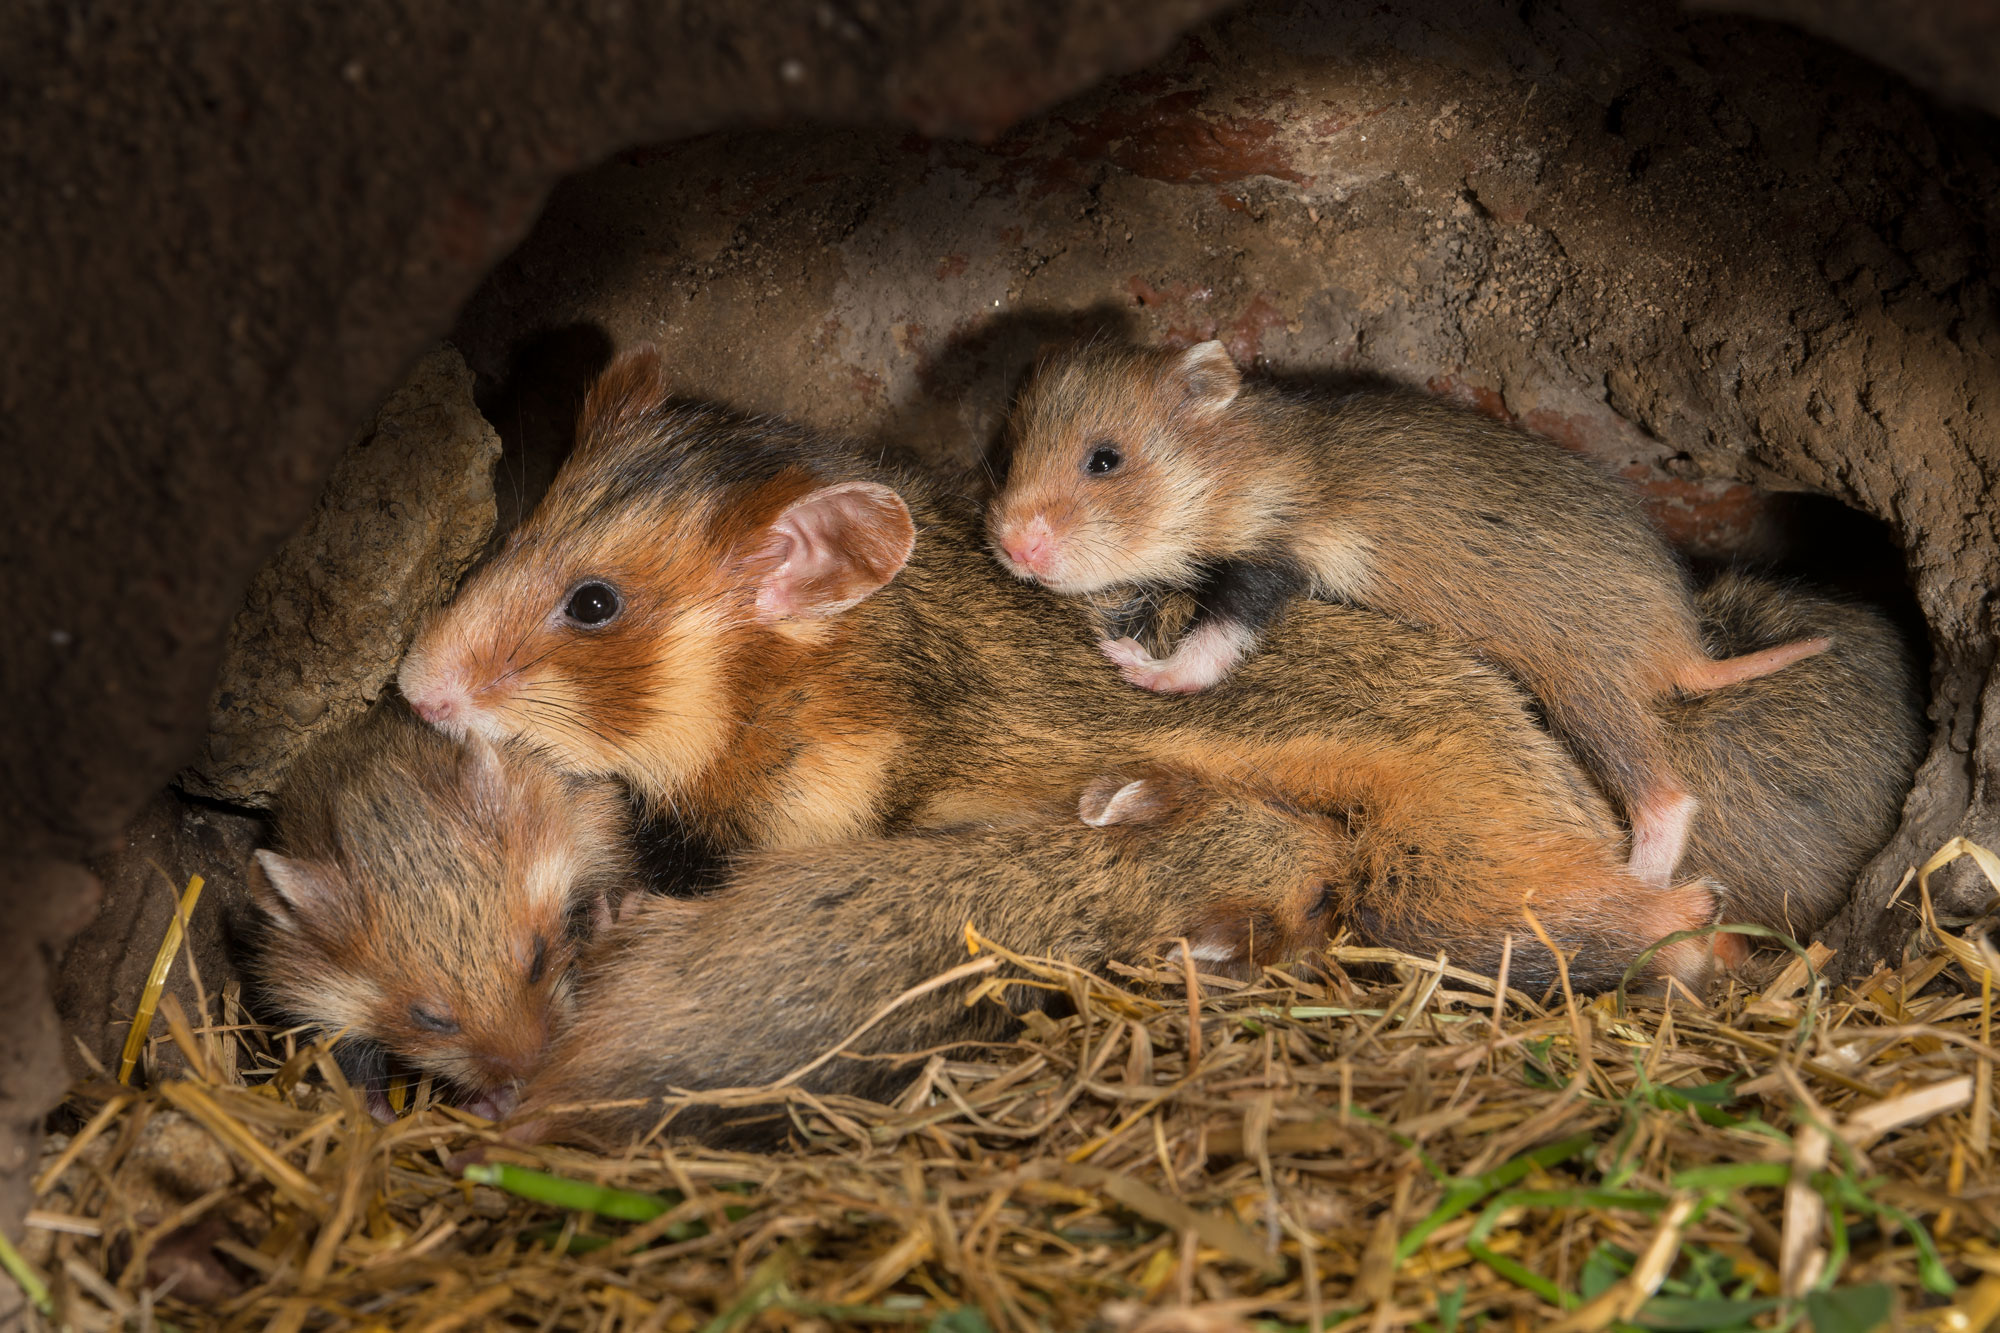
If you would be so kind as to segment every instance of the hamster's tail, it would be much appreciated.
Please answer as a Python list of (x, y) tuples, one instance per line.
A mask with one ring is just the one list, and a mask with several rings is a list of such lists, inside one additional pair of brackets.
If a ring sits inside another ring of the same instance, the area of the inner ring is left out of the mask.
[(1819, 636), (1721, 660), (1702, 658), (1690, 663), (1675, 674), (1674, 683), (1681, 690), (1691, 694), (1699, 694), (1769, 675), (1802, 660), (1823, 652), (1832, 646), (1832, 637)]

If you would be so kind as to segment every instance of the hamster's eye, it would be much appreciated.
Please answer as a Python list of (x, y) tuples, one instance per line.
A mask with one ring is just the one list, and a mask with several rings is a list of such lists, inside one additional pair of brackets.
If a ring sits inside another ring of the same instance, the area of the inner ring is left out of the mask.
[(1316, 897), (1307, 914), (1309, 919), (1318, 920), (1331, 912), (1334, 905), (1334, 892), (1331, 883), (1322, 883), (1316, 886)]
[(545, 937), (538, 934), (534, 939), (532, 956), (527, 975), (528, 985), (538, 985), (546, 973), (547, 955), (547, 942)]
[(1117, 469), (1122, 463), (1122, 454), (1119, 449), (1109, 442), (1101, 442), (1093, 448), (1086, 461), (1085, 470), (1090, 475), (1097, 476), (1109, 474)]
[(409, 1014), (413, 1024), (428, 1031), (442, 1035), (456, 1035), (460, 1030), (459, 1024), (452, 1018), (419, 1004), (411, 1004)]
[(604, 625), (616, 617), (623, 607), (618, 594), (609, 584), (591, 580), (579, 586), (572, 591), (563, 608), (563, 614), (570, 622), (581, 627), (594, 628)]

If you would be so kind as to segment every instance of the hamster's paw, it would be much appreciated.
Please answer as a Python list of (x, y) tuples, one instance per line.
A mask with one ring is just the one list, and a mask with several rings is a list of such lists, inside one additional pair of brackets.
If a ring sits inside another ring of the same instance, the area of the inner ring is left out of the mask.
[(1254, 644), (1254, 635), (1230, 621), (1211, 621), (1198, 626), (1183, 638), (1171, 655), (1162, 659), (1153, 658), (1133, 639), (1102, 641), (1099, 646), (1119, 667), (1127, 682), (1160, 693), (1196, 693), (1207, 689), (1224, 679)]
[(1698, 803), (1694, 797), (1684, 792), (1668, 791), (1647, 796), (1635, 814), (1628, 870), (1636, 877), (1660, 888), (1667, 888), (1687, 844)]
[(1152, 657), (1135, 639), (1100, 640), (1099, 646), (1106, 656), (1119, 666), (1121, 675), (1129, 683), (1152, 692), (1189, 693), (1205, 688), (1205, 684), (1184, 682), (1178, 672), (1180, 654), (1164, 659)]
[(1105, 639), (1098, 642), (1099, 649), (1112, 661), (1122, 667), (1142, 667), (1157, 666), (1161, 660), (1152, 657), (1136, 638), (1122, 637), (1114, 639)]

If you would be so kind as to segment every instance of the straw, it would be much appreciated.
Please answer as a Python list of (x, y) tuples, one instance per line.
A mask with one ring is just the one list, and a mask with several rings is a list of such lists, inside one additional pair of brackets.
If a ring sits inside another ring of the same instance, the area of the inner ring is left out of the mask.
[[(1914, 1328), (1979, 1330), (2000, 1314), (2000, 1181), (1991, 1156), (1992, 952), (1977, 930), (1939, 921), (1922, 872), (1911, 877), (1927, 926), (1907, 960), (1844, 988), (1822, 981), (1825, 951), (1783, 952), (1757, 984), (1725, 983), (1701, 997), (1529, 996), (1438, 958), (1334, 943), (1319, 964), (1270, 971), (1248, 984), (1197, 974), (1185, 954), (1090, 975), (968, 933), (969, 961), (945, 974), (1003, 1002), (1027, 986), (1067, 999), (1072, 1013), (1027, 1012), (1016, 1040), (924, 1054), (894, 1104), (801, 1091), (797, 1079), (829, 1053), (801, 1051), (785, 1086), (691, 1094), (692, 1103), (785, 1105), (791, 1145), (760, 1155), (663, 1140), (604, 1155), (558, 1146), (498, 1148), (486, 1123), (419, 1096), (393, 1125), (378, 1125), (323, 1051), (188, 1008), (169, 1027), (190, 1055), (190, 1077), (148, 1090), (79, 1088), (80, 1131), (47, 1147), (26, 1262), (51, 1276), (44, 1299), (86, 1328), (146, 1317), (182, 1328), (659, 1330), (910, 1329), (928, 1333), (1026, 1333), (1047, 1328), (1353, 1330), (1867, 1329), (1893, 1317)], [(205, 1136), (231, 1171), (163, 1196), (146, 1142), (161, 1132)], [(884, 1000), (871, 1023), (900, 1005), (937, 1002), (929, 983)], [(198, 1279), (235, 1288), (200, 1302), (181, 1295)], [(445, 1164), (478, 1148), (488, 1158), (460, 1175)]]
[(205, 882), (201, 875), (193, 875), (184, 892), (177, 897), (174, 915), (168, 924), (150, 969), (121, 1054), (117, 1078), (121, 1084), (128, 1083), (148, 1037), (160, 997), (185, 934), (186, 926), (200, 897)]

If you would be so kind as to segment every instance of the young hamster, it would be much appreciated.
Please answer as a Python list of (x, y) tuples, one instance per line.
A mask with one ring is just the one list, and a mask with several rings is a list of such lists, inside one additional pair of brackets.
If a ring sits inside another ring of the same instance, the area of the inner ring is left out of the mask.
[[(1072, 813), (1054, 811), (1032, 823), (744, 855), (718, 893), (694, 900), (650, 899), (633, 907), (597, 944), (585, 969), (574, 1016), (522, 1097), (525, 1137), (566, 1137), (620, 1146), (655, 1126), (665, 1112), (658, 1098), (676, 1091), (759, 1087), (784, 1077), (840, 1043), (893, 998), (965, 961), (968, 924), (1007, 949), (1096, 969), (1113, 959), (1137, 961), (1184, 941), (1206, 971), (1243, 975), (1312, 947), (1350, 910), (1334, 882), (1348, 859), (1347, 837), (1334, 820), (1294, 812), (1256, 788), (1160, 769), (1102, 777), (1086, 786)], [(974, 979), (908, 1001), (797, 1083), (805, 1092), (887, 1098), (913, 1074), (909, 1063), (879, 1058), (1006, 1038), (1019, 1027), (1013, 1009), (1046, 1007), (1050, 991), (1010, 987), (1001, 1003), (966, 1004)], [(769, 1108), (690, 1105), (674, 1116), (672, 1132), (732, 1141), (782, 1135), (786, 1122)]]
[(1147, 582), (1198, 586), (1203, 613), (1168, 658), (1155, 658), (1131, 638), (1104, 645), (1129, 681), (1155, 691), (1200, 691), (1222, 679), (1254, 646), (1280, 607), (1301, 594), (1354, 603), (1458, 636), (1520, 679), (1632, 823), (1631, 870), (1664, 885), (1678, 863), (1695, 804), (1669, 763), (1652, 701), (1677, 690), (1696, 694), (1770, 673), (1829, 646), (1819, 637), (1717, 662), (1705, 651), (1683, 571), (1627, 489), (1580, 457), (1526, 433), (1418, 395), (1369, 389), (1326, 400), (1244, 383), (1221, 342), (1209, 341), (1182, 352), (1090, 343), (1040, 367), (1010, 417), (1011, 471), (987, 518), (992, 549), (1009, 572), (1069, 596)]
[(612, 784), (568, 777), (478, 737), (455, 743), (387, 704), (317, 743), (297, 761), (281, 788), (274, 849), (258, 851), (252, 891), (266, 919), (248, 969), (267, 999), (292, 1019), (341, 1038), (335, 1050), (365, 1084), (384, 1052), (447, 1083), (484, 1114), (502, 1113), (540, 1058), (552, 1026), (568, 1005), (579, 943), (596, 924), (608, 923), (610, 901), (630, 881), (626, 804)]
[(1877, 611), (1739, 572), (1718, 577), (1696, 595), (1707, 644), (1717, 656), (1743, 654), (1811, 637), (1832, 638), (1833, 649), (1735, 689), (1662, 703), (1669, 759), (1702, 803), (1682, 866), (1683, 874), (1707, 874), (1729, 886), (1722, 919), (1764, 924), (1806, 941), (1842, 907), (1858, 874), (1894, 832), (1927, 742), (1917, 667), (1899, 631)]
[[(617, 359), (587, 399), (576, 450), (538, 511), (420, 632), (399, 679), (415, 710), (452, 733), (524, 739), (564, 770), (622, 777), (649, 803), (719, 850), (798, 847), (904, 830), (1017, 820), (1107, 769), (1167, 763), (1224, 779), (1252, 773), (1300, 807), (1340, 812), (1370, 834), (1370, 866), (1450, 869), (1413, 937), (1498, 941), (1527, 901), (1558, 938), (1596, 936), (1612, 910), (1626, 933), (1649, 940), (1712, 922), (1718, 905), (1698, 866), (1670, 891), (1631, 877), (1615, 814), (1572, 755), (1539, 724), (1518, 684), (1453, 640), (1361, 608), (1304, 600), (1285, 608), (1266, 642), (1222, 687), (1182, 698), (1126, 689), (1106, 679), (1093, 623), (1072, 604), (1010, 577), (982, 553), (978, 511), (784, 423), (670, 402), (656, 352), (641, 347)], [(1659, 965), (1689, 980), (1706, 970), (1705, 951), (1676, 948)]]

